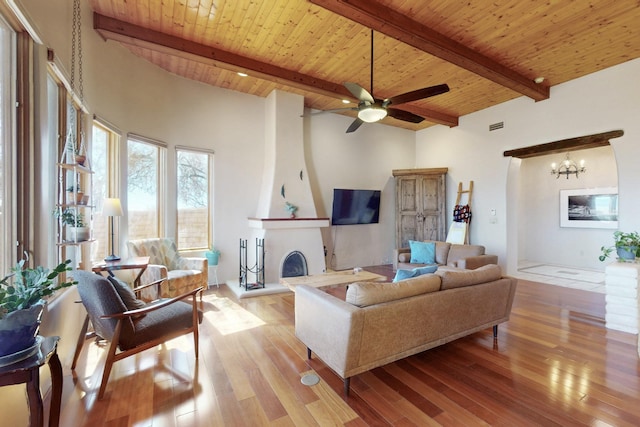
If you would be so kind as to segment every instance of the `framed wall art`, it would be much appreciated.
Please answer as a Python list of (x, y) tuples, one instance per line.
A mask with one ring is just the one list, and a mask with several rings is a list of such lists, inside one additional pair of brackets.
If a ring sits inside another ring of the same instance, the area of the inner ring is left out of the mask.
[(609, 187), (605, 188), (560, 190), (560, 227), (593, 228), (614, 229), (618, 228), (618, 192), (617, 187)]

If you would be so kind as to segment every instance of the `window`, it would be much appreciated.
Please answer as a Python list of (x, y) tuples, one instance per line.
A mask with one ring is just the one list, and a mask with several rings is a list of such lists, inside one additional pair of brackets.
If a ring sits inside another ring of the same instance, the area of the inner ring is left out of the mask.
[[(93, 121), (90, 161), (93, 173), (93, 185), (90, 203), (95, 206), (93, 228), (94, 239), (97, 241), (94, 255), (95, 259), (102, 259), (109, 255), (111, 246), (108, 217), (102, 216), (102, 205), (105, 198), (110, 197), (120, 197), (117, 193), (118, 183), (118, 151), (120, 135), (106, 124), (98, 120)], [(120, 234), (116, 229), (113, 234), (116, 239)], [(119, 225), (120, 221), (114, 221), (114, 228)], [(119, 246), (117, 240), (113, 247)]]
[(176, 161), (177, 167), (177, 245), (180, 250), (199, 249), (208, 249), (211, 236), (211, 200), (212, 154), (207, 152), (178, 148)]
[(162, 211), (159, 207), (164, 206), (162, 198), (164, 191), (164, 182), (159, 178), (167, 175), (164, 170), (166, 149), (163, 144), (136, 136), (129, 136), (128, 144), (127, 199), (128, 227), (128, 236), (129, 240), (158, 237), (162, 237), (163, 221)]
[(16, 236), (14, 232), (15, 228), (12, 224), (13, 217), (12, 206), (12, 189), (15, 184), (11, 179), (16, 174), (12, 167), (13, 145), (13, 106), (15, 102), (15, 95), (13, 91), (12, 79), (15, 78), (14, 68), (15, 40), (15, 34), (6, 22), (0, 16), (0, 233), (3, 237), (0, 241), (0, 272), (7, 272), (14, 261)]

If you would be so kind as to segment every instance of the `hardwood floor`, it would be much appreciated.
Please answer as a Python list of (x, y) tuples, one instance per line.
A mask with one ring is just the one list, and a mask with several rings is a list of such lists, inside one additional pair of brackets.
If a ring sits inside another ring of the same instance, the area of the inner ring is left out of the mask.
[[(104, 400), (94, 399), (103, 365), (103, 349), (93, 344), (84, 347), (74, 383), (69, 372), (65, 378), (61, 426), (314, 426), (343, 425), (351, 427), (370, 426), (470, 426), (483, 425), (516, 426), (543, 425), (640, 426), (640, 371), (636, 335), (604, 329), (604, 295), (520, 280), (510, 322), (500, 325), (498, 341), (494, 341), (490, 329), (354, 377), (349, 398), (342, 395), (342, 381), (318, 359), (306, 360), (306, 348), (294, 337), (293, 318), (294, 295), (289, 293), (238, 300), (225, 286), (209, 290), (203, 300), (205, 316), (201, 329), (199, 361), (195, 362), (191, 337), (183, 337), (115, 364)], [(310, 387), (300, 384), (301, 375), (313, 371), (321, 377), (321, 383)], [(390, 266), (368, 269), (389, 276)]]

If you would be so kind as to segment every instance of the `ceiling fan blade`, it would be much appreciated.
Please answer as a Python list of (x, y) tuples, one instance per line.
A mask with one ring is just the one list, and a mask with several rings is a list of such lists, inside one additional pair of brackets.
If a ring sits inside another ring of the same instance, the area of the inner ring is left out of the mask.
[(364, 123), (361, 119), (357, 118), (356, 118), (349, 127), (346, 131), (346, 133), (350, 133), (355, 131)]
[(438, 85), (416, 90), (392, 97), (385, 100), (385, 105), (390, 105), (392, 104), (397, 105), (414, 101), (438, 95), (448, 92), (450, 90), (447, 84)]
[(388, 108), (387, 111), (388, 116), (400, 120), (413, 123), (420, 123), (426, 119), (413, 113), (398, 109)]
[(344, 107), (346, 108), (331, 109), (327, 110), (323, 110), (307, 113), (305, 113), (299, 117), (307, 117), (326, 113), (330, 113), (346, 111), (353, 110), (351, 111), (356, 111), (359, 109), (356, 107)]
[(372, 95), (365, 89), (356, 83), (349, 82), (345, 82), (344, 85), (358, 100), (363, 101), (370, 102), (372, 105), (375, 101)]

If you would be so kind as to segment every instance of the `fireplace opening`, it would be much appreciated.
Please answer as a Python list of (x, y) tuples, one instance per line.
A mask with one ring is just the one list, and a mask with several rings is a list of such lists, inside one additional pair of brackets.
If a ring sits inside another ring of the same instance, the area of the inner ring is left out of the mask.
[(298, 251), (293, 251), (286, 256), (283, 263), (282, 268), (282, 272), (281, 277), (289, 277), (306, 276), (308, 273), (307, 268), (307, 264), (306, 259), (302, 253)]

